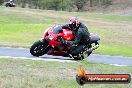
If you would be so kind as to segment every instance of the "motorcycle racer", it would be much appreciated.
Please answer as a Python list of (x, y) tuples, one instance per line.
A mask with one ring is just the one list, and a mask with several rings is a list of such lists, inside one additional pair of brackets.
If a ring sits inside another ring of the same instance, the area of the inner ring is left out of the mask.
[(65, 41), (65, 44), (70, 45), (68, 46), (76, 45), (76, 49), (75, 47), (73, 48), (72, 46), (70, 52), (69, 53), (73, 55), (78, 55), (76, 54), (82, 53), (80, 52), (86, 48), (84, 48), (86, 45), (86, 43), (87, 45), (90, 39), (90, 34), (87, 27), (82, 23), (75, 17), (71, 17), (69, 21), (71, 23), (62, 26), (63, 29), (67, 29), (72, 30), (73, 33), (75, 37), (73, 41)]
[(13, 0), (9, 0), (8, 3), (10, 3), (12, 5), (13, 4)]

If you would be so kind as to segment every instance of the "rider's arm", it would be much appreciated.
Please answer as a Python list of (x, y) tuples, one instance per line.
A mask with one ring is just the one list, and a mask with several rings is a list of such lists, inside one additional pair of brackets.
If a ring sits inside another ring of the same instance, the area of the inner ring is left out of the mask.
[(67, 25), (63, 25), (62, 28), (63, 29), (70, 29), (69, 24), (65, 24)]
[(75, 33), (75, 37), (73, 41), (66, 41), (72, 45), (76, 45), (80, 43), (81, 42), (85, 42), (89, 40), (89, 36), (90, 34), (87, 30), (86, 28), (79, 28), (77, 32)]
[(80, 40), (81, 42), (82, 32), (80, 28), (75, 35), (75, 37), (73, 41), (66, 41), (72, 45), (76, 45), (79, 44)]

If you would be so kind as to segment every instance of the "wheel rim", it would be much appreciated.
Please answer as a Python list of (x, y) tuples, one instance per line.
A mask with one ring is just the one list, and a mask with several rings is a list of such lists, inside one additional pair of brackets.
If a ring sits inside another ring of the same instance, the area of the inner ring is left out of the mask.
[(40, 45), (35, 47), (34, 50), (34, 54), (41, 53), (43, 52), (43, 45), (41, 43)]

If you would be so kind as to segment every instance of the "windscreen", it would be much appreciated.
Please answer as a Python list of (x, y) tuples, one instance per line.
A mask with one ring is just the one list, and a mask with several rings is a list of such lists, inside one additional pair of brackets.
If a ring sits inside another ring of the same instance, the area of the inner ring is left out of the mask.
[(53, 33), (56, 34), (58, 34), (62, 32), (62, 27), (60, 26), (56, 27), (53, 28)]

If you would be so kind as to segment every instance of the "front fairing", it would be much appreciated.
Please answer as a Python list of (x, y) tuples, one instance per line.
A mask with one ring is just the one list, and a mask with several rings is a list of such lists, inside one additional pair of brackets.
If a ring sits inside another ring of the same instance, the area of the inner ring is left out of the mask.
[(49, 43), (50, 46), (60, 46), (62, 43), (58, 41), (57, 40), (58, 37), (61, 37), (65, 40), (72, 40), (73, 38), (72, 31), (71, 31), (67, 29), (62, 29), (62, 27), (60, 26), (55, 26), (51, 28), (49, 28), (49, 29), (46, 33), (44, 37)]
[(49, 43), (50, 46), (58, 46), (62, 44), (61, 42), (57, 42), (56, 40), (58, 36), (59, 35), (53, 34), (52, 35), (48, 35), (46, 38), (46, 39)]

